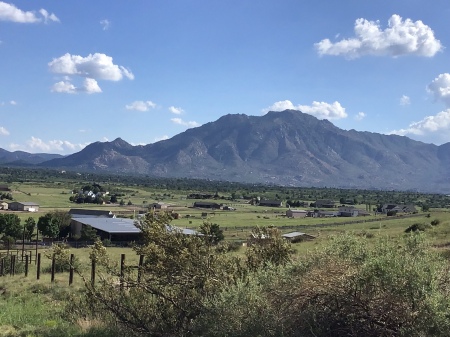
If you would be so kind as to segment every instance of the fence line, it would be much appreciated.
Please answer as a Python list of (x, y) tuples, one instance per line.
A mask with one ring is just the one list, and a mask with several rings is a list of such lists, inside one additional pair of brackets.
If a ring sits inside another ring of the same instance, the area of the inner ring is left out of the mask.
[[(0, 258), (0, 277), (13, 276), (18, 275), (17, 270), (18, 267), (16, 263), (16, 259), (17, 255), (10, 255)], [(144, 255), (139, 255), (139, 264), (136, 266), (125, 266), (126, 254), (121, 254), (120, 263), (120, 287), (122, 290), (125, 286), (124, 280), (125, 276), (125, 269), (130, 268), (138, 269), (137, 276), (138, 283), (140, 282), (142, 277), (142, 269), (144, 262)], [(73, 280), (75, 269), (74, 267), (75, 255), (71, 253), (70, 258), (70, 266), (68, 272), (61, 272), (57, 274), (69, 274), (68, 281), (69, 286), (73, 285)], [(90, 281), (92, 286), (95, 286), (96, 274), (96, 263), (95, 259), (91, 259), (91, 270)], [(51, 268), (50, 272), (51, 276), (51, 283), (55, 283), (56, 267), (56, 258), (53, 253), (51, 264)], [(40, 280), (41, 274), (41, 253), (38, 253), (37, 257), (36, 272), (36, 280)], [(30, 263), (27, 255), (25, 259), (24, 277), (28, 277), (29, 271), (28, 267)]]

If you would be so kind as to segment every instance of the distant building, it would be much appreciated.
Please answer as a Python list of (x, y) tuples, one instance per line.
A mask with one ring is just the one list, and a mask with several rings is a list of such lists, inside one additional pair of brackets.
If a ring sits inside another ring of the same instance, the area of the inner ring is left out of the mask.
[(382, 207), (382, 213), (387, 214), (388, 212), (401, 213), (412, 213), (417, 212), (417, 210), (414, 205), (410, 204), (406, 205), (407, 204), (384, 204)]
[[(72, 219), (71, 224), (71, 233), (72, 237), (81, 235), (82, 226), (89, 226), (93, 228), (97, 231), (97, 235), (102, 239), (107, 239), (113, 241), (137, 241), (140, 239), (141, 231), (136, 225), (136, 221), (132, 219), (95, 217), (96, 218), (80, 218)], [(184, 229), (170, 225), (166, 225), (166, 230), (171, 233), (178, 233), (186, 235), (202, 235), (194, 230), (188, 229)]]
[(8, 204), (8, 209), (14, 211), (22, 211), (35, 212), (39, 211), (39, 204), (32, 202), (12, 202)]
[(194, 202), (193, 207), (198, 208), (218, 209), (220, 209), (220, 205), (216, 203), (212, 202)]
[(309, 211), (303, 210), (290, 209), (286, 211), (286, 216), (289, 218), (302, 218), (307, 216), (308, 212)]
[(259, 202), (259, 206), (272, 207), (282, 207), (283, 205), (282, 201), (276, 200), (260, 200)]
[(352, 206), (342, 206), (338, 208), (341, 217), (355, 217), (359, 215), (359, 210)]
[(159, 202), (155, 203), (153, 203), (149, 204), (149, 209), (167, 209), (169, 205), (165, 203)]
[(113, 241), (136, 241), (140, 239), (141, 230), (135, 226), (135, 220), (118, 218), (98, 217), (88, 217), (90, 218), (81, 217), (79, 218), (73, 218), (71, 222), (71, 237), (75, 236), (80, 237), (82, 228), (85, 226), (89, 226), (93, 228), (97, 231), (97, 235), (102, 239), (107, 239)]
[(9, 192), (12, 190), (6, 185), (0, 185), (0, 191), (4, 192), (7, 191), (5, 192)]
[(338, 211), (326, 211), (321, 210), (313, 212), (313, 217), (319, 218), (328, 217), (338, 217), (340, 212)]
[(301, 232), (290, 232), (292, 233), (287, 233), (282, 235), (282, 237), (292, 242), (293, 243), (302, 241), (315, 239), (315, 237)]
[(68, 213), (73, 217), (71, 218), (91, 218), (96, 217), (111, 218), (115, 218), (116, 216), (109, 210), (103, 210), (83, 209), (70, 209)]
[(319, 200), (318, 200), (314, 203), (316, 208), (334, 208), (335, 206), (335, 201), (333, 201), (329, 199), (321, 199)]
[(1, 203), (0, 204), (0, 209), (4, 210), (8, 210), (8, 203), (4, 202), (3, 202)]

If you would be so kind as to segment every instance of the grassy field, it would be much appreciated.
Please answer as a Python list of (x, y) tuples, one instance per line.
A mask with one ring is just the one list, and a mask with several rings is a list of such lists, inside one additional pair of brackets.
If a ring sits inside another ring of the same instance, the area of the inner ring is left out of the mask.
[[(205, 221), (216, 223), (224, 230), (226, 240), (242, 243), (246, 241), (252, 228), (256, 226), (272, 226), (281, 227), (283, 232), (300, 231), (314, 236), (315, 240), (292, 244), (297, 258), (313, 250), (320, 249), (333, 235), (344, 232), (349, 232), (369, 238), (387, 236), (395, 238), (405, 234), (407, 228), (416, 223), (429, 224), (432, 220), (439, 219), (439, 225), (426, 229), (427, 236), (437, 250), (447, 254), (450, 246), (450, 212), (445, 209), (437, 209), (411, 217), (396, 217), (372, 216), (353, 218), (312, 218), (290, 219), (284, 216), (287, 208), (272, 208), (255, 206), (245, 203), (241, 200), (235, 202), (225, 201), (214, 201), (234, 207), (234, 211), (192, 209), (193, 200), (186, 199), (186, 194), (181, 191), (152, 190), (136, 186), (120, 188), (125, 202), (131, 201), (132, 206), (80, 204), (71, 203), (69, 199), (72, 190), (81, 187), (74, 183), (66, 182), (41, 183), (17, 182), (10, 185), (15, 201), (31, 201), (40, 204), (40, 211), (35, 213), (15, 212), (23, 221), (31, 216), (37, 222), (39, 217), (52, 210), (61, 210), (66, 211), (72, 208), (107, 209), (119, 214), (130, 216), (146, 209), (147, 204), (157, 201), (162, 201), (172, 205), (171, 209), (180, 215), (171, 223), (179, 227), (196, 229)], [(67, 323), (62, 314), (68, 298), (82, 289), (84, 285), (83, 280), (79, 275), (75, 275), (73, 286), (68, 286), (68, 273), (57, 274), (54, 283), (50, 282), (50, 273), (42, 272), (40, 280), (36, 280), (36, 266), (32, 261), (27, 278), (21, 273), (17, 275), (0, 277), (0, 336), (76, 336), (80, 337), (101, 336), (109, 336), (107, 327), (102, 326), (99, 322), (79, 322), (75, 325)], [(108, 254), (113, 261), (119, 262), (121, 254), (126, 254), (126, 265), (137, 265), (138, 257), (131, 248), (108, 247)], [(89, 248), (71, 248), (69, 252), (74, 254), (83, 267), (81, 272), (89, 278), (90, 271)], [(42, 256), (42, 270), (50, 270), (50, 260)], [(242, 246), (235, 254), (243, 256), (246, 248)], [(41, 247), (39, 251), (44, 254), (46, 248)], [(358, 205), (360, 209), (365, 209), (366, 205)], [(289, 225), (293, 228), (283, 228)]]

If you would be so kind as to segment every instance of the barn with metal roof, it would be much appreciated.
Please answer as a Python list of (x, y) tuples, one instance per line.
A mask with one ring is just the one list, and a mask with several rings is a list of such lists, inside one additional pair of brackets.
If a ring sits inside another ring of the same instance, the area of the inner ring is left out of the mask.
[[(111, 218), (94, 217), (90, 218), (76, 218), (71, 220), (71, 232), (72, 236), (80, 236), (83, 226), (89, 226), (97, 230), (97, 234), (102, 239), (108, 239), (112, 241), (137, 241), (140, 237), (141, 231), (135, 224), (137, 220), (121, 218)], [(175, 226), (167, 224), (166, 227), (167, 231), (173, 233), (180, 233), (186, 235), (201, 235), (197, 231), (190, 229), (185, 229)]]

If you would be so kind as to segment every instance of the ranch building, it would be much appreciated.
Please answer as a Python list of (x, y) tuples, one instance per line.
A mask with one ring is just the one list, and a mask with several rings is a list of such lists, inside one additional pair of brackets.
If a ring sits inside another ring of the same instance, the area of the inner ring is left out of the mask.
[(291, 218), (303, 218), (307, 216), (308, 212), (306, 210), (302, 210), (290, 209), (286, 211), (286, 217)]
[(35, 212), (39, 211), (39, 204), (32, 202), (12, 202), (8, 204), (8, 209), (14, 211), (22, 211)]

